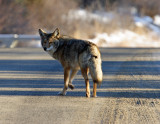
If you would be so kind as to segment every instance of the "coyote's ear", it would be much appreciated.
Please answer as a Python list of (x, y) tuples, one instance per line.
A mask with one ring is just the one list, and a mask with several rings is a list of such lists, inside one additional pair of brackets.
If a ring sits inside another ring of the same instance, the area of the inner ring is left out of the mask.
[(60, 32), (58, 28), (57, 27), (53, 33), (53, 36), (59, 38), (60, 36)]
[(39, 32), (40, 36), (45, 36), (46, 32), (41, 29), (39, 29)]

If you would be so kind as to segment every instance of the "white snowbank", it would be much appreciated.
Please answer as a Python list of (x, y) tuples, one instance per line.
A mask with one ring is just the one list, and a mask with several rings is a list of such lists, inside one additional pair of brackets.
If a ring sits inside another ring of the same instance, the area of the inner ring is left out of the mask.
[[(115, 31), (110, 34), (104, 33), (97, 33), (94, 38), (90, 39), (89, 40), (97, 44), (102, 47), (160, 47), (160, 17), (159, 15), (155, 16), (154, 21), (151, 17), (147, 16), (142, 17), (138, 16), (137, 15), (135, 9), (133, 15), (131, 11), (131, 13), (135, 26), (142, 28), (147, 28), (149, 32), (145, 35), (146, 34), (139, 34), (128, 29), (120, 29)], [(72, 10), (65, 16), (63, 16), (63, 19), (70, 21), (78, 20), (86, 22), (86, 21), (90, 21), (95, 20), (101, 23), (108, 23), (108, 24), (113, 20), (116, 15), (114, 12), (100, 12), (102, 11), (89, 12), (85, 10), (80, 9), (78, 10)]]
[(129, 30), (118, 30), (110, 34), (104, 33), (100, 34), (96, 34), (96, 37), (92, 39), (88, 39), (91, 41), (102, 47), (160, 47), (160, 39), (157, 39), (153, 40), (153, 38), (149, 36), (144, 35), (140, 35), (136, 33)]

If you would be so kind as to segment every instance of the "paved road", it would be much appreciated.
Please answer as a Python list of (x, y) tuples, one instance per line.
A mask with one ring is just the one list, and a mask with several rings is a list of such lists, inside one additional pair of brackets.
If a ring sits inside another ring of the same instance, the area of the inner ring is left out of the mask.
[[(103, 61), (102, 66), (103, 66), (104, 80), (101, 86), (98, 90), (98, 98), (85, 98), (85, 86), (83, 78), (79, 72), (74, 81), (75, 88), (72, 92), (70, 89), (65, 97), (56, 95), (58, 92), (62, 90), (63, 84), (63, 70), (60, 64), (40, 49), (1, 49), (0, 50), (0, 124), (73, 124), (144, 124), (159, 124), (160, 120), (160, 49), (122, 49), (106, 48), (101, 49)], [(90, 80), (91, 87), (93, 86)]]

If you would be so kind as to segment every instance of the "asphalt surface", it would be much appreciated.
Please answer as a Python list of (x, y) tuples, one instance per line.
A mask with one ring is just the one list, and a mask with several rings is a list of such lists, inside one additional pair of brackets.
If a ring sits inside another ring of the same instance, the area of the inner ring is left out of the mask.
[[(148, 48), (144, 49), (132, 48), (101, 48), (102, 58), (103, 61), (102, 66), (104, 75), (104, 79), (101, 86), (97, 92), (98, 98), (85, 98), (85, 84), (80, 72), (78, 73), (73, 82), (75, 86), (74, 90), (69, 89), (66, 96), (60, 96), (56, 95), (63, 89), (63, 69), (58, 61), (54, 60), (40, 48), (19, 48), (9, 49), (1, 48), (0, 51), (0, 124), (136, 124), (160, 124), (160, 49), (152, 49)], [(90, 84), (92, 90), (93, 84), (90, 77)]]

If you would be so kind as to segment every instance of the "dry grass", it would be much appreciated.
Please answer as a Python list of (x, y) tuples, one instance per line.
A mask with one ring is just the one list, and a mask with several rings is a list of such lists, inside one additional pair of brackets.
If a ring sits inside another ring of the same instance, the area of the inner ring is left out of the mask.
[[(130, 6), (135, 6), (138, 10), (139, 15), (148, 15), (152, 16), (160, 12), (159, 6), (160, 2), (159, 0), (154, 0), (150, 1), (146, 0), (129, 0), (131, 1), (123, 0), (94, 0), (50, 0), (13, 0), (0, 0), (1, 11), (0, 12), (0, 33), (16, 33), (21, 34), (25, 33), (29, 34), (33, 34), (37, 33), (37, 28), (42, 28), (48, 31), (53, 31), (57, 27), (59, 27), (63, 34), (71, 35), (79, 38), (83, 37), (84, 38), (92, 37), (95, 32), (105, 32), (110, 33), (117, 29), (122, 28), (126, 28), (134, 31), (140, 33), (144, 33), (148, 31), (143, 28), (138, 28), (133, 24), (132, 17), (128, 11)], [(113, 11), (116, 15), (113, 20), (109, 23), (104, 24), (95, 20), (90, 22), (78, 20), (74, 20), (70, 22), (67, 21), (62, 18), (63, 15), (67, 15), (68, 12), (73, 9), (78, 9), (76, 8), (81, 8), (86, 9), (91, 12), (94, 12), (95, 10), (106, 11)], [(124, 8), (123, 10), (120, 8)]]

